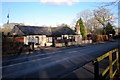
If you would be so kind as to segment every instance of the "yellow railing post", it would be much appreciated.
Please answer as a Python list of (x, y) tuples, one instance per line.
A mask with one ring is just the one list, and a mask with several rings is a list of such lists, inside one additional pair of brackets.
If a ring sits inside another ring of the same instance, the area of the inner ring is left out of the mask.
[(113, 72), (112, 63), (112, 51), (110, 51), (109, 54), (109, 70), (110, 80), (114, 79), (112, 77)]
[(117, 48), (116, 53), (117, 65), (117, 70), (119, 70), (119, 58), (118, 49)]

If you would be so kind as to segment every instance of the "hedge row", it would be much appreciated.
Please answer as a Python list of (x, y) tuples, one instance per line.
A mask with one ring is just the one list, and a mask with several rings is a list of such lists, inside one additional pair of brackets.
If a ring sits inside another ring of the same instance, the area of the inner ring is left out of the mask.
[(91, 34), (91, 38), (93, 42), (99, 42), (108, 41), (109, 40), (108, 35), (101, 35)]
[(16, 55), (23, 53), (27, 51), (29, 51), (29, 46), (23, 46), (25, 45), (21, 43), (16, 41), (11, 37), (3, 37), (2, 40), (2, 53), (3, 57), (11, 56)]

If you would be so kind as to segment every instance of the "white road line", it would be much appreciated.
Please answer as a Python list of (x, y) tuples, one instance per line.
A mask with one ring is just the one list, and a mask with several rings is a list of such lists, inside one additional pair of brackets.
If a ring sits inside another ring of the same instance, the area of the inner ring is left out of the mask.
[[(51, 57), (47, 57), (43, 58), (32, 60), (20, 63), (18, 63), (14, 64), (1, 67), (0, 68), (10, 67), (16, 65), (22, 64), (30, 62), (33, 62), (39, 60), (50, 58)], [(72, 53), (80, 51), (80, 50), (76, 51), (71, 51), (67, 53)], [(55, 52), (50, 52), (52, 53), (61, 52), (63, 51), (57, 51)], [(38, 56), (37, 54), (36, 56)], [(31, 55), (31, 57), (32, 57), (32, 56)]]
[[(52, 52), (48, 52), (45, 54), (32, 55), (30, 56), (20, 58), (9, 60), (4, 61), (2, 62), (7, 62), (11, 61), (20, 60), (22, 59), (35, 57), (44, 55), (49, 54), (47, 55), (59, 52), (63, 52), (69, 50), (67, 49), (65, 50)], [(73, 48), (75, 49), (79, 49), (81, 47), (76, 47), (78, 48)], [(69, 51), (72, 50), (70, 47)]]
[(37, 59), (24, 62), (15, 64), (5, 66), (1, 67), (0, 68), (4, 68), (13, 66), (23, 64), (36, 61), (39, 60), (50, 58), (51, 57), (44, 57), (46, 58)]
[[(20, 58), (10, 60), (4, 61), (2, 62), (6, 62), (18, 60), (29, 58), (40, 56), (42, 56), (47, 54), (50, 55), (48, 54), (58, 53), (56, 52), (47, 52), (49, 53), (43, 54), (34, 55), (32, 56), (33, 55), (29, 56)], [(59, 50), (59, 52), (60, 52), (60, 51)], [(61, 50), (61, 52), (62, 52), (62, 51)]]
[[(39, 60), (50, 58), (51, 57), (47, 57), (43, 58), (32, 60), (20, 63), (9, 65), (1, 67), (0, 68), (4, 68), (13, 66), (23, 64), (36, 61)], [(72, 52), (67, 52), (69, 53), (78, 52), (76, 51), (70, 51)], [(58, 51), (61, 52), (63, 51)]]
[(72, 52), (67, 52), (70, 53), (79, 52), (77, 51), (70, 51)]
[(63, 51), (59, 51), (57, 52), (61, 52)]
[(56, 53), (56, 52), (52, 52), (48, 54), (55, 53)]
[(2, 61), (4, 62), (13, 61), (23, 59), (34, 57), (45, 55), (46, 54), (37, 54), (39, 55), (28, 56), (20, 58), (10, 60)]

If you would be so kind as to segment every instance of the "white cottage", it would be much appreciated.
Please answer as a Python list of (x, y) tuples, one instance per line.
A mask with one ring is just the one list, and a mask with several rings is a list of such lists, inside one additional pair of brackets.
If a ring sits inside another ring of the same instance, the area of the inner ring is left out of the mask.
[(29, 45), (33, 44), (35, 47), (46, 46), (51, 46), (55, 43), (56, 44), (64, 44), (60, 46), (65, 46), (64, 41), (63, 43), (64, 39), (65, 38), (66, 38), (68, 43), (68, 45), (73, 45), (73, 43), (76, 44), (80, 44), (81, 40), (82, 40), (82, 36), (78, 34), (74, 33), (76, 32), (70, 28), (65, 26), (61, 27), (43, 27), (31, 26), (27, 26), (15, 25), (13, 29), (10, 33), (10, 35), (14, 35), (16, 36), (23, 37), (24, 40), (23, 41), (24, 44)]

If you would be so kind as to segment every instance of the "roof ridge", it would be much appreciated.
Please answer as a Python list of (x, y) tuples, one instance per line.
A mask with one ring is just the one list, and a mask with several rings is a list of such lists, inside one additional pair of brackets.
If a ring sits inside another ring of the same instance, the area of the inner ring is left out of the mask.
[[(31, 26), (21, 25), (17, 25), (17, 27), (35, 27), (40, 28), (38, 27), (43, 27), (45, 26)], [(45, 27), (45, 28), (46, 28), (47, 27)]]

